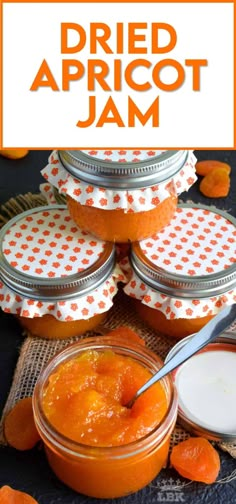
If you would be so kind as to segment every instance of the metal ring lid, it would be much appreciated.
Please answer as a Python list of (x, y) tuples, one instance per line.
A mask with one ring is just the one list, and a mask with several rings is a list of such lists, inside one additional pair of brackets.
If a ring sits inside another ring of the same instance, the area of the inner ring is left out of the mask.
[[(226, 292), (236, 287), (236, 258), (235, 249), (236, 219), (223, 211), (202, 205), (180, 204), (177, 209), (174, 220), (162, 231), (150, 239), (132, 244), (130, 260), (133, 269), (137, 276), (146, 284), (155, 290), (171, 297), (194, 299), (212, 297)], [(218, 227), (227, 229), (227, 244), (224, 244), (224, 239), (211, 239), (216, 235), (223, 236), (224, 230), (220, 233), (212, 232), (212, 223)], [(196, 223), (200, 217), (201, 213), (206, 216), (206, 220), (201, 224), (199, 236), (193, 226), (198, 226)], [(203, 247), (202, 242), (207, 239), (213, 242), (212, 247)], [(200, 265), (204, 271), (201, 275), (196, 273)], [(191, 232), (191, 245), (186, 237)], [(193, 269), (187, 270), (186, 264), (190, 264)], [(185, 273), (181, 274), (174, 272), (183, 269)], [(183, 223), (181, 230), (179, 225), (180, 219)], [(191, 214), (191, 218), (186, 219), (187, 214)], [(194, 242), (196, 249), (190, 247)], [(208, 263), (212, 267), (206, 266)], [(183, 215), (180, 210), (183, 209)]]
[(95, 239), (92, 235), (80, 230), (72, 220), (65, 205), (51, 205), (32, 209), (18, 215), (7, 223), (0, 231), (0, 280), (15, 293), (29, 298), (44, 301), (53, 301), (71, 299), (87, 293), (95, 289), (111, 275), (115, 265), (115, 248), (113, 244)]
[[(217, 339), (183, 364), (172, 373), (172, 377), (178, 392), (179, 397), (178, 418), (179, 423), (185, 428), (196, 435), (208, 438), (216, 441), (235, 442), (236, 436), (235, 415), (233, 416), (236, 392), (233, 374), (235, 374), (236, 350), (236, 334), (226, 332), (221, 334)], [(170, 351), (165, 359), (165, 363), (178, 352), (194, 335), (190, 335), (177, 343)]]
[[(64, 167), (76, 178), (96, 186), (113, 189), (135, 189), (147, 187), (166, 181), (179, 172), (186, 162), (188, 155), (188, 151), (122, 151), (104, 151), (104, 157), (100, 151), (58, 150), (60, 160)], [(140, 158), (130, 156), (128, 152), (140, 152)], [(126, 152), (126, 157), (117, 154), (120, 152)], [(106, 152), (110, 153), (107, 159)]]

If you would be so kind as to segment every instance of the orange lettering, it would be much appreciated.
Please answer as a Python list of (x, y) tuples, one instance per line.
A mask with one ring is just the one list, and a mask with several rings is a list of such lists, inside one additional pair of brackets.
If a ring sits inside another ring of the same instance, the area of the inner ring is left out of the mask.
[[(183, 68), (181, 64), (177, 61), (173, 59), (163, 59), (154, 66), (152, 74), (153, 80), (156, 86), (160, 89), (166, 91), (172, 91), (176, 90), (183, 84), (185, 77), (185, 73)], [(168, 84), (162, 82), (159, 75), (162, 69), (166, 67), (167, 66), (171, 66), (177, 70), (177, 74), (178, 74), (176, 79), (175, 82)]]
[[(64, 54), (75, 53), (81, 51), (84, 47), (86, 43), (86, 33), (83, 27), (80, 25), (76, 23), (61, 23), (61, 53)], [(68, 44), (68, 30), (73, 30), (78, 33), (79, 37), (79, 39), (78, 43), (74, 46), (69, 47)]]
[[(107, 40), (110, 38), (111, 34), (111, 30), (109, 26), (107, 24), (103, 23), (91, 23), (90, 26), (90, 53), (92, 54), (96, 54), (97, 52), (97, 42), (100, 44), (103, 49), (105, 53), (113, 53), (112, 49), (110, 47), (107, 43)], [(103, 30), (103, 33), (99, 36), (97, 32), (99, 30)]]
[(125, 70), (125, 79), (129, 87), (135, 90), (140, 91), (145, 91), (151, 88), (151, 84), (148, 82), (141, 84), (135, 83), (132, 76), (132, 72), (139, 66), (143, 66), (147, 68), (150, 68), (151, 64), (148, 60), (144, 59), (137, 59), (132, 61), (127, 65), (127, 66)]
[[(68, 59), (62, 61), (62, 90), (67, 92), (70, 88), (70, 82), (72, 81), (76, 81), (82, 78), (84, 74), (84, 67), (82, 63), (80, 61), (71, 59), (66, 60)], [(75, 67), (76, 68), (76, 72), (72, 73), (70, 73), (70, 69), (71, 67)]]
[[(110, 87), (105, 80), (105, 79), (109, 73), (109, 67), (107, 63), (103, 60), (99, 59), (95, 59), (93, 60), (88, 60), (88, 90), (91, 91), (95, 91), (95, 81), (97, 80), (98, 83), (104, 91), (110, 91), (111, 89)], [(96, 68), (99, 67), (98, 69)]]
[(187, 59), (189, 60), (185, 60), (186, 67), (187, 66), (192, 66), (193, 74), (193, 85), (192, 87), (193, 91), (199, 91), (200, 89), (200, 70), (201, 66), (208, 66), (208, 60), (204, 59), (198, 59), (200, 60), (194, 59)]
[(131, 54), (139, 53), (139, 54), (143, 53), (147, 53), (147, 48), (145, 47), (136, 47), (135, 45), (136, 41), (145, 41), (146, 39), (146, 35), (144, 34), (137, 34), (136, 31), (138, 29), (147, 29), (147, 23), (128, 23), (128, 53)]
[[(164, 53), (169, 52), (175, 47), (177, 40), (177, 35), (175, 30), (172, 25), (165, 23), (152, 23), (152, 53), (156, 54), (157, 53)], [(160, 47), (158, 41), (159, 30), (164, 30), (168, 32), (170, 36), (170, 39), (169, 43), (165, 46)]]
[(158, 127), (159, 125), (159, 97), (157, 97), (145, 113), (143, 114), (137, 106), (130, 96), (128, 97), (129, 119), (129, 126), (131, 127), (135, 127), (135, 115), (137, 118), (143, 126), (144, 126), (147, 122), (152, 116), (152, 126), (154, 127)]
[[(40, 67), (32, 84), (30, 88), (30, 91), (37, 91), (39, 87), (49, 87), (54, 91), (59, 91), (59, 88), (50, 69), (46, 60), (44, 59)], [(42, 80), (45, 78), (46, 76), (46, 80)]]
[(96, 116), (96, 97), (94, 96), (89, 96), (89, 116), (87, 120), (83, 121), (81, 121), (79, 120), (76, 125), (77, 127), (84, 128), (91, 126), (91, 125), (94, 121)]
[[(116, 106), (111, 96), (110, 96), (108, 100), (96, 125), (96, 127), (102, 127), (106, 123), (116, 123), (118, 127), (123, 127), (125, 126), (120, 115)], [(111, 113), (111, 117), (107, 117), (110, 115)]]

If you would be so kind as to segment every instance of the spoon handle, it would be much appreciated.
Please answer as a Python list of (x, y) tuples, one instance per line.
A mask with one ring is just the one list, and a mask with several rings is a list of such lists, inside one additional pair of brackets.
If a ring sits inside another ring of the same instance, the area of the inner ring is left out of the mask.
[(137, 391), (135, 395), (127, 405), (128, 408), (132, 407), (135, 400), (152, 385), (158, 381), (185, 361), (212, 341), (232, 324), (236, 317), (236, 304), (224, 308), (197, 333), (171, 358), (166, 362), (160, 370), (156, 373)]

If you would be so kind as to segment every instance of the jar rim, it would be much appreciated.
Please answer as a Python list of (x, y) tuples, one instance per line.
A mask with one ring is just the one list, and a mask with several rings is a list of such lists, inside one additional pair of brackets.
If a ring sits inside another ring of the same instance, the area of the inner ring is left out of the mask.
[(120, 162), (108, 162), (90, 156), (79, 150), (58, 150), (58, 154), (60, 161), (66, 170), (75, 178), (96, 186), (111, 189), (127, 190), (144, 188), (152, 186), (159, 183), (166, 182), (180, 171), (186, 162), (190, 151), (182, 150), (183, 151), (174, 150), (169, 150), (161, 155), (143, 161), (119, 163)]
[(56, 210), (67, 210), (67, 206), (59, 204), (36, 207), (19, 214), (7, 222), (0, 231), (0, 280), (14, 292), (28, 298), (43, 301), (52, 301), (72, 299), (76, 297), (83, 296), (98, 287), (110, 277), (115, 266), (115, 247), (113, 243), (109, 242), (104, 242), (103, 252), (94, 263), (84, 270), (77, 273), (69, 274), (65, 277), (51, 278), (38, 278), (18, 270), (7, 261), (3, 251), (3, 241), (6, 234), (14, 224), (31, 215), (37, 213), (41, 213), (45, 211), (52, 212)]
[(47, 418), (43, 410), (42, 403), (43, 392), (48, 380), (49, 376), (64, 362), (87, 350), (101, 350), (110, 349), (126, 355), (138, 361), (144, 361), (149, 370), (152, 366), (153, 372), (160, 368), (163, 363), (159, 356), (145, 347), (133, 342), (124, 343), (123, 338), (106, 336), (84, 338), (78, 342), (68, 346), (53, 357), (48, 363), (41, 373), (36, 383), (33, 395), (33, 407), (35, 422), (38, 429), (42, 437), (62, 452), (70, 456), (84, 458), (92, 458), (109, 456), (114, 459), (120, 459), (130, 457), (156, 445), (157, 439), (161, 442), (169, 432), (176, 421), (177, 411), (177, 391), (170, 376), (166, 376), (162, 381), (164, 385), (166, 394), (168, 394), (168, 408), (163, 418), (151, 432), (139, 439), (130, 443), (118, 446), (104, 447), (83, 444), (72, 440), (59, 432), (50, 422)]
[[(143, 254), (140, 242), (134, 242), (131, 247), (130, 260), (131, 265), (137, 276), (146, 284), (150, 287), (168, 296), (179, 298), (206, 298), (225, 293), (236, 286), (236, 263), (221, 271), (206, 275), (196, 275), (192, 277), (169, 272), (168, 270), (157, 266)], [(228, 220), (236, 227), (236, 219), (231, 215), (224, 211), (201, 204), (189, 203), (182, 203), (177, 205), (177, 208), (189, 208), (190, 210), (194, 208), (206, 210), (222, 216)]]

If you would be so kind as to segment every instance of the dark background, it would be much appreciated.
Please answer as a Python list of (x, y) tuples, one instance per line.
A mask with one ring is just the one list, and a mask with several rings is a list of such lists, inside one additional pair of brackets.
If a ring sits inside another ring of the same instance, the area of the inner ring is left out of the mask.
[[(0, 486), (9, 485), (16, 489), (28, 492), (41, 504), (91, 504), (97, 500), (82, 496), (74, 492), (61, 483), (54, 475), (48, 465), (43, 452), (39, 447), (27, 452), (20, 452), (10, 448), (0, 447)], [(206, 485), (193, 482), (180, 492), (175, 491), (169, 498), (165, 492), (161, 492), (155, 487), (161, 480), (173, 477), (175, 482), (179, 476), (171, 469), (163, 470), (156, 480), (142, 491), (130, 496), (114, 500), (99, 500), (100, 504), (154, 504), (160, 502), (179, 502), (190, 503), (231, 504), (236, 503), (236, 480), (226, 484), (220, 484)], [(5, 203), (11, 197), (28, 192), (38, 192), (39, 183), (45, 182), (39, 171), (46, 165), (50, 151), (32, 151), (22, 160), (10, 160), (0, 156), (0, 205)], [(16, 320), (11, 316), (0, 311), (0, 415), (10, 388), (14, 370), (22, 342), (22, 336)], [(209, 199), (200, 194), (198, 180), (188, 192), (181, 195), (181, 199), (185, 201), (189, 199), (193, 201), (216, 206), (236, 216), (236, 151), (224, 150), (214, 150), (212, 151), (194, 151), (198, 159), (217, 159), (230, 164), (232, 168), (231, 177), (231, 187), (229, 196), (225, 198)], [(229, 475), (236, 467), (235, 460), (226, 453), (220, 451), (221, 469), (220, 478)]]

